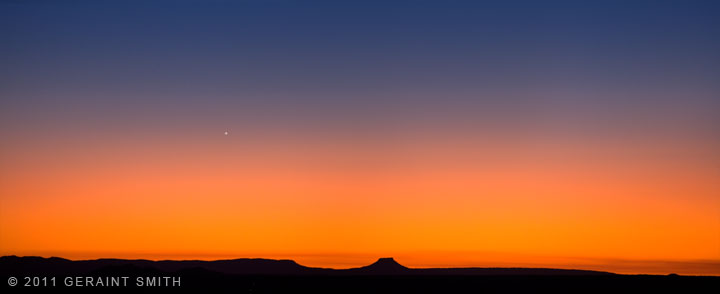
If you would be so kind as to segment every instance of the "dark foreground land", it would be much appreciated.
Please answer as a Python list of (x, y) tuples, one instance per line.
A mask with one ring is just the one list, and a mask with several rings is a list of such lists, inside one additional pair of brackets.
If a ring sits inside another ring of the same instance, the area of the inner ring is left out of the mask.
[(183, 292), (270, 293), (442, 293), (459, 292), (482, 293), (708, 293), (720, 293), (720, 277), (640, 275), (622, 275), (605, 272), (577, 270), (522, 268), (457, 268), (413, 269), (404, 267), (390, 258), (383, 258), (371, 265), (359, 268), (340, 270), (306, 267), (289, 260), (247, 259), (212, 261), (159, 261), (106, 259), (77, 261), (55, 258), (0, 256), (0, 271), (3, 281), (3, 293), (26, 292), (167, 292), (179, 293)]

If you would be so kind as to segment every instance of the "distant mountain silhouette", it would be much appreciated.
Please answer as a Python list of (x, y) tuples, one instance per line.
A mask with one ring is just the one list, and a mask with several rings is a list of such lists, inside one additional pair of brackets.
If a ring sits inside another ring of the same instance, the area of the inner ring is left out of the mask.
[[(347, 269), (333, 269), (305, 267), (291, 260), (249, 259), (240, 259), (209, 261), (192, 260), (178, 261), (164, 261), (105, 259), (74, 261), (59, 258), (0, 256), (0, 273), (6, 282), (10, 277), (18, 277), (21, 282), (23, 277), (50, 276), (62, 281), (64, 277), (90, 276), (95, 277), (110, 277), (115, 276), (132, 277), (163, 277), (167, 276), (182, 277), (182, 288), (165, 288), (169, 292), (176, 293), (183, 290), (191, 292), (209, 291), (249, 293), (276, 293), (299, 292), (326, 293), (442, 293), (466, 291), (510, 293), (514, 292), (591, 293), (650, 292), (666, 292), (689, 293), (720, 292), (720, 277), (700, 277), (669, 275), (622, 275), (598, 271), (536, 268), (407, 268), (391, 258), (381, 258), (369, 266)], [(5, 285), (5, 290), (13, 290), (22, 287)], [(128, 288), (113, 289), (117, 291), (125, 291), (136, 286), (129, 284)], [(84, 290), (96, 292), (93, 288), (87, 286)]]
[(178, 261), (168, 260), (160, 261), (140, 260), (106, 259), (72, 261), (66, 259), (54, 257), (48, 258), (32, 257), (2, 256), (0, 260), (0, 273), (5, 274), (35, 273), (56, 274), (82, 274), (94, 272), (107, 268), (121, 269), (127, 266), (132, 266), (145, 269), (150, 268), (163, 272), (173, 272), (193, 268), (199, 268), (214, 272), (229, 274), (313, 274), (327, 269), (311, 268), (300, 265), (291, 260), (253, 259), (240, 259), (211, 261), (189, 260)]
[(396, 262), (391, 256), (387, 258), (381, 258), (372, 264), (367, 266), (353, 269), (345, 270), (347, 273), (356, 274), (388, 275), (411, 274), (412, 270)]
[(72, 274), (105, 273), (109, 271), (120, 273), (145, 272), (174, 272), (191, 269), (201, 269), (217, 273), (239, 275), (612, 275), (612, 273), (598, 271), (532, 268), (434, 268), (414, 269), (408, 268), (400, 264), (391, 257), (381, 258), (372, 264), (364, 267), (345, 269), (314, 268), (301, 265), (292, 260), (252, 259), (240, 259), (209, 261), (193, 260), (176, 261), (168, 260), (160, 261), (140, 260), (106, 259), (72, 261), (66, 259), (54, 257), (49, 258), (5, 256), (0, 258), (0, 274)]

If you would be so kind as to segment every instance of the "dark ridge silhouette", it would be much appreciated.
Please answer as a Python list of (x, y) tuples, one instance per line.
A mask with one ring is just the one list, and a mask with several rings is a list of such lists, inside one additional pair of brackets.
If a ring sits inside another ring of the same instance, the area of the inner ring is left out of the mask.
[[(720, 291), (720, 277), (668, 275), (623, 275), (598, 271), (563, 269), (532, 268), (407, 268), (391, 258), (381, 258), (371, 265), (349, 269), (333, 269), (305, 267), (291, 260), (243, 259), (208, 261), (193, 260), (179, 261), (163, 261), (107, 259), (73, 261), (61, 258), (55, 258), (5, 256), (0, 258), (0, 271), (5, 282), (11, 277), (29, 277), (41, 276), (56, 277), (60, 282), (66, 277), (88, 276), (97, 277), (123, 276), (132, 281), (137, 277), (159, 277), (170, 276), (182, 278), (182, 287), (176, 288), (152, 289), (177, 293), (186, 290), (193, 292), (209, 290), (213, 291), (251, 293), (300, 292), (325, 293), (442, 293), (466, 291), (481, 292), (503, 292), (603, 293), (644, 292), (711, 293)], [(131, 284), (124, 288), (102, 289), (102, 292), (113, 291), (138, 291), (137, 287)], [(59, 281), (59, 287), (33, 290), (67, 290)], [(4, 283), (6, 290), (27, 290), (19, 286), (12, 287)], [(87, 287), (82, 289), (75, 288), (69, 289), (98, 292), (96, 288)]]
[(0, 258), (0, 274), (30, 274), (34, 273), (53, 274), (81, 274), (106, 271), (112, 269), (119, 272), (146, 271), (153, 270), (161, 272), (174, 272), (190, 269), (202, 269), (212, 272), (237, 275), (612, 275), (612, 273), (598, 271), (536, 268), (434, 268), (414, 269), (408, 268), (400, 264), (391, 257), (379, 259), (371, 265), (357, 268), (345, 269), (313, 268), (300, 265), (292, 260), (278, 260), (254, 258), (210, 261), (192, 260), (175, 261), (171, 260), (156, 261), (144, 260), (106, 259), (72, 261), (55, 257), (50, 258), (5, 256)]
[(200, 268), (226, 274), (301, 274), (313, 273), (320, 269), (305, 267), (291, 260), (251, 259), (240, 259), (211, 261), (191, 260), (178, 261), (166, 260), (161, 261), (139, 260), (109, 259), (85, 260), (73, 261), (55, 257), (48, 258), (34, 257), (0, 256), (0, 273), (7, 274), (7, 269), (12, 269), (13, 273), (30, 273), (65, 274), (88, 273), (102, 268), (111, 267), (121, 268), (130, 265), (140, 268), (151, 268), (166, 272), (173, 272), (190, 268)]
[(412, 270), (398, 263), (391, 257), (388, 258), (381, 258), (372, 264), (364, 267), (357, 268), (346, 270), (345, 269), (346, 273), (353, 274), (362, 274), (385, 275), (404, 275), (411, 274)]
[(565, 269), (539, 268), (429, 268), (427, 269), (412, 269), (413, 274), (422, 275), (466, 275), (470, 276), (483, 275), (516, 275), (539, 276), (590, 276), (613, 275), (617, 275), (609, 272), (587, 270)]

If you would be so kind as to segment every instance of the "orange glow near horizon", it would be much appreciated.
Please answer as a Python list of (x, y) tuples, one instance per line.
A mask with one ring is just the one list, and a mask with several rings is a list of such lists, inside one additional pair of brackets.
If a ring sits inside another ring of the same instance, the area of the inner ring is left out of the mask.
[(313, 1), (0, 1), (0, 255), (56, 257), (78, 260), (108, 258), (164, 260), (258, 258), (291, 259), (304, 266), (338, 268), (362, 267), (387, 256), (408, 267), (533, 267), (594, 270), (635, 274), (720, 275), (720, 1)]
[(0, 254), (58, 256), (73, 259), (113, 257), (159, 259), (213, 259), (246, 257), (291, 258), (304, 265), (341, 268), (366, 265), (379, 257), (392, 256), (409, 267), (452, 266), (512, 266), (582, 268), (628, 273), (720, 274), (720, 191), (716, 151), (705, 146), (654, 138), (612, 140), (589, 136), (565, 141), (490, 137), (478, 143), (452, 134), (408, 138), (391, 146), (379, 141), (320, 136), (251, 138), (219, 134), (215, 136), (194, 134), (192, 145), (177, 145), (179, 134), (140, 137), (121, 142), (108, 135), (54, 145), (39, 139), (26, 139), (21, 146), (5, 146), (0, 178)]

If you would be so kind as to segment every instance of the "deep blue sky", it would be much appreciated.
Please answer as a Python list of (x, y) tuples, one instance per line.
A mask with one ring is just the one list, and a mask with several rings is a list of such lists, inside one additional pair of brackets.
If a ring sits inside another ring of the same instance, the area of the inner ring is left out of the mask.
[[(474, 127), (506, 125), (536, 125), (539, 121), (554, 125), (591, 127), (616, 122), (619, 126), (605, 131), (614, 132), (640, 122), (686, 126), (681, 131), (703, 131), (717, 121), (720, 62), (720, 5), (715, 1), (243, 1), (1, 1), (0, 6), (0, 86), (3, 130), (15, 134), (17, 125), (39, 129), (66, 125), (122, 128), (135, 124), (156, 128), (226, 125), (231, 128), (247, 124), (301, 126), (331, 125), (374, 129), (384, 125), (431, 121)], [(662, 131), (651, 127), (639, 131)]]
[[(202, 256), (292, 258), (307, 266), (368, 265), (340, 251), (376, 256), (408, 256), (408, 265), (580, 267), (579, 259), (532, 264), (533, 254), (597, 260), (587, 268), (635, 273), (718, 274), (720, 231), (720, 1), (265, 1), (82, 1), (0, 0), (0, 255), (38, 255), (77, 258), (119, 257), (140, 258), (207, 258)], [(495, 252), (520, 254), (515, 264)], [(423, 250), (448, 251), (454, 254), (425, 255)], [(310, 253), (308, 259), (296, 259), (298, 252)]]

